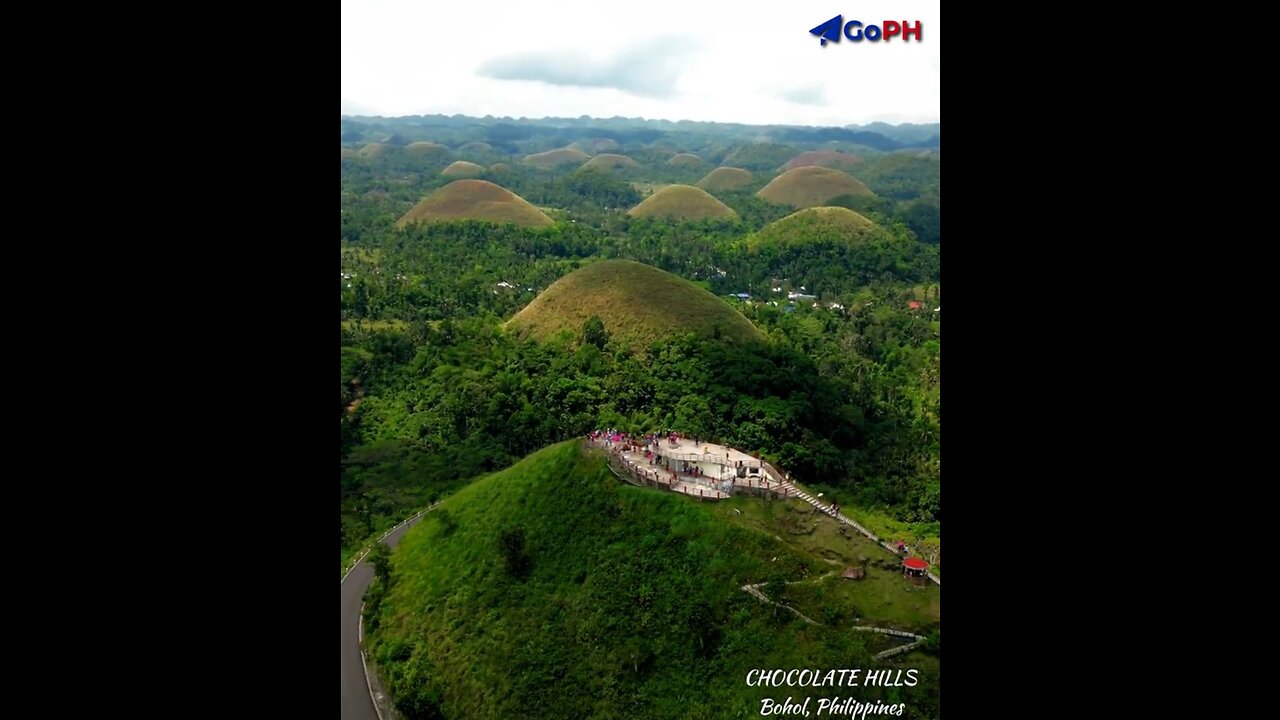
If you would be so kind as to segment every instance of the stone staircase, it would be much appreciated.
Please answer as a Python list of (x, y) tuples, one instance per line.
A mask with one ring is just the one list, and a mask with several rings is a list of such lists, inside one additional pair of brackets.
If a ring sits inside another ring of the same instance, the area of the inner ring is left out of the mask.
[[(841, 523), (852, 527), (865, 536), (895, 555), (899, 554), (896, 548), (877, 536), (869, 530), (841, 513), (832, 511), (830, 504), (825, 504), (783, 476), (770, 464), (764, 462), (763, 467), (773, 481), (779, 483), (785, 496), (795, 496), (812, 505), (820, 511), (831, 516)], [(940, 586), (940, 579), (932, 572), (925, 573), (929, 579)], [(908, 546), (907, 555), (911, 552)]]

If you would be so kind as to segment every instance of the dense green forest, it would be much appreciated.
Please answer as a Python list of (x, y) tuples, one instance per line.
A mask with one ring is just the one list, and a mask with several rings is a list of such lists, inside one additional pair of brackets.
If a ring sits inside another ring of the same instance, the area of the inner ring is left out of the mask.
[[(885, 152), (858, 144), (866, 162), (855, 172), (877, 195), (833, 198), (829, 204), (851, 208), (884, 229), (873, 242), (854, 246), (821, 237), (749, 253), (746, 238), (795, 211), (754, 196), (787, 160), (806, 149), (840, 147), (838, 136), (817, 145), (794, 133), (772, 143), (743, 141), (732, 128), (602, 127), (451, 119), (396, 123), (345, 118), (343, 122), (341, 295), (342, 541), (344, 556), (408, 512), (547, 445), (607, 425), (638, 431), (674, 427), (765, 454), (800, 480), (924, 537), (939, 537), (939, 259), (938, 152)], [(731, 302), (767, 336), (767, 343), (748, 353), (711, 340), (675, 335), (642, 351), (579, 333), (549, 342), (522, 340), (501, 325), (559, 278), (594, 260), (615, 258), (641, 261), (697, 283), (719, 296), (749, 292), (751, 300)], [(549, 213), (555, 225), (531, 229), (473, 221), (416, 224), (398, 230), (394, 223), (421, 198), (449, 182), (438, 173), (456, 159), (504, 164), (484, 176)], [(688, 222), (631, 218), (624, 212), (664, 183), (693, 183), (726, 158), (755, 171), (753, 186), (715, 196), (739, 214), (736, 220)], [(566, 167), (547, 171), (520, 164), (523, 155), (572, 144), (587, 151), (604, 137), (640, 166), (623, 174)], [(695, 169), (666, 165), (674, 150), (699, 153), (706, 163)], [(426, 139), (448, 147), (411, 153), (408, 144)], [(387, 144), (366, 158), (358, 153), (369, 141)], [(460, 149), (480, 141), (489, 148)]]

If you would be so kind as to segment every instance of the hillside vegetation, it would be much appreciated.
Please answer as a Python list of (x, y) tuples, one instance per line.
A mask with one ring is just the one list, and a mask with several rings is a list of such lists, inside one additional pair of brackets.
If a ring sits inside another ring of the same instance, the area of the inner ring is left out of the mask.
[(720, 191), (734, 191), (749, 185), (754, 181), (754, 176), (748, 171), (740, 168), (726, 167), (720, 167), (711, 171), (698, 182), (696, 186), (709, 192)]
[(596, 261), (556, 281), (509, 321), (508, 327), (522, 334), (545, 339), (553, 338), (562, 332), (579, 333), (588, 320), (597, 315), (603, 322), (604, 328), (617, 342), (643, 348), (658, 340), (679, 337), (689, 332), (704, 338), (720, 337), (737, 343), (759, 342), (764, 337), (742, 314), (723, 300), (677, 276), (638, 262), (622, 260)]
[(551, 218), (515, 194), (495, 184), (483, 180), (465, 179), (455, 181), (424, 198), (396, 223), (401, 227), (417, 222), (468, 220), (479, 220), (501, 224), (510, 223), (528, 227), (553, 225)]
[(804, 166), (784, 172), (758, 192), (758, 196), (771, 202), (802, 208), (826, 205), (835, 198), (846, 195), (856, 196), (873, 194), (869, 188), (860, 181), (838, 170), (817, 166)]
[(571, 164), (581, 164), (591, 156), (577, 148), (561, 148), (525, 156), (523, 162), (528, 165), (544, 169)]
[(701, 188), (688, 185), (675, 184), (666, 186), (658, 190), (629, 211), (628, 215), (643, 218), (651, 217), (678, 220), (728, 219), (737, 217), (737, 213)]
[[(762, 582), (779, 601), (814, 607), (813, 589), (793, 581), (815, 581), (833, 566), (758, 531), (732, 523), (721, 506), (700, 504), (682, 496), (624, 485), (608, 471), (600, 451), (584, 451), (576, 440), (538, 451), (505, 471), (480, 479), (455, 493), (406, 534), (394, 555), (390, 586), (375, 585), (366, 607), (365, 631), (392, 697), (407, 718), (570, 718), (687, 719), (754, 716), (762, 698), (778, 696), (777, 689), (748, 687), (740, 679), (757, 667), (893, 667), (897, 663), (871, 659), (884, 639), (844, 629), (860, 613), (852, 602), (835, 602), (819, 628), (745, 594), (741, 585)], [(911, 692), (912, 716), (927, 717), (932, 693), (921, 687)], [(858, 688), (861, 699), (901, 697), (900, 689)], [(901, 594), (892, 598), (904, 603), (912, 592), (898, 576)], [(922, 681), (933, 687), (937, 676), (927, 671)]]

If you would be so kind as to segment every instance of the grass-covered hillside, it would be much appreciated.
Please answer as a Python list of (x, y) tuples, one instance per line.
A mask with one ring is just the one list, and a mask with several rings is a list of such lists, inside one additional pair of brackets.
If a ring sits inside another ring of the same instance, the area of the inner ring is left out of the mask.
[(733, 210), (701, 188), (680, 184), (674, 184), (659, 189), (627, 213), (634, 217), (645, 218), (649, 217), (682, 220), (729, 219), (738, 217)]
[(808, 165), (789, 170), (780, 175), (759, 191), (758, 196), (771, 202), (801, 208), (827, 205), (833, 199), (844, 195), (857, 196), (873, 195), (872, 191), (862, 182), (838, 170), (819, 166)]
[(595, 261), (556, 281), (507, 323), (515, 331), (541, 338), (551, 338), (566, 330), (578, 334), (593, 316), (601, 317), (606, 332), (615, 340), (642, 348), (659, 339), (678, 337), (691, 332), (700, 337), (723, 337), (742, 343), (763, 341), (763, 336), (740, 312), (718, 297), (680, 277), (638, 262), (622, 260)]
[[(377, 583), (366, 607), (365, 634), (391, 695), (407, 718), (714, 718), (758, 716), (761, 697), (786, 698), (787, 690), (746, 687), (745, 676), (753, 668), (915, 667), (922, 670), (922, 684), (913, 688), (864, 688), (807, 692), (817, 696), (850, 696), (908, 704), (904, 718), (936, 715), (936, 659), (916, 651), (902, 658), (873, 660), (885, 638), (847, 629), (886, 607), (915, 614), (906, 624), (927, 628), (938, 588), (913, 586), (890, 572), (828, 591), (837, 600), (823, 601), (824, 575), (841, 567), (806, 549), (814, 517), (799, 519), (785, 540), (762, 513), (738, 514), (732, 506), (699, 503), (687, 497), (623, 484), (608, 471), (602, 454), (571, 440), (539, 451), (506, 470), (478, 480), (451, 496), (406, 535), (394, 555), (389, 588)], [(815, 626), (741, 591), (746, 583), (764, 583), (765, 593), (821, 622)], [(795, 513), (775, 502), (772, 514)], [(866, 590), (865, 600), (848, 594)]]
[(698, 182), (696, 186), (709, 192), (722, 191), (733, 191), (741, 189), (751, 184), (755, 179), (749, 171), (740, 168), (720, 167), (711, 171)]
[[(552, 225), (553, 221), (545, 214), (519, 196), (500, 186), (483, 180), (466, 179), (453, 182), (441, 188), (425, 198), (416, 205), (398, 222), (399, 227), (418, 222), (466, 220), (481, 220), (500, 224), (509, 223), (530, 227)], [(449, 167), (454, 168), (458, 163)]]
[(769, 245), (779, 246), (818, 242), (834, 242), (849, 245), (856, 245), (877, 234), (884, 234), (876, 224), (859, 213), (843, 207), (816, 207), (802, 210), (770, 224), (748, 239), (748, 248), (755, 249)]

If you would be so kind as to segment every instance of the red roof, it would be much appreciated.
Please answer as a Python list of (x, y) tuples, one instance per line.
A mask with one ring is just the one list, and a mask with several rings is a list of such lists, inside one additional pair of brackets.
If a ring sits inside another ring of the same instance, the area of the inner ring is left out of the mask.
[(919, 301), (909, 301), (908, 306), (912, 309), (918, 309), (922, 307), (922, 303)]
[(906, 568), (916, 570), (925, 570), (930, 566), (922, 558), (910, 557), (905, 559), (903, 564)]

